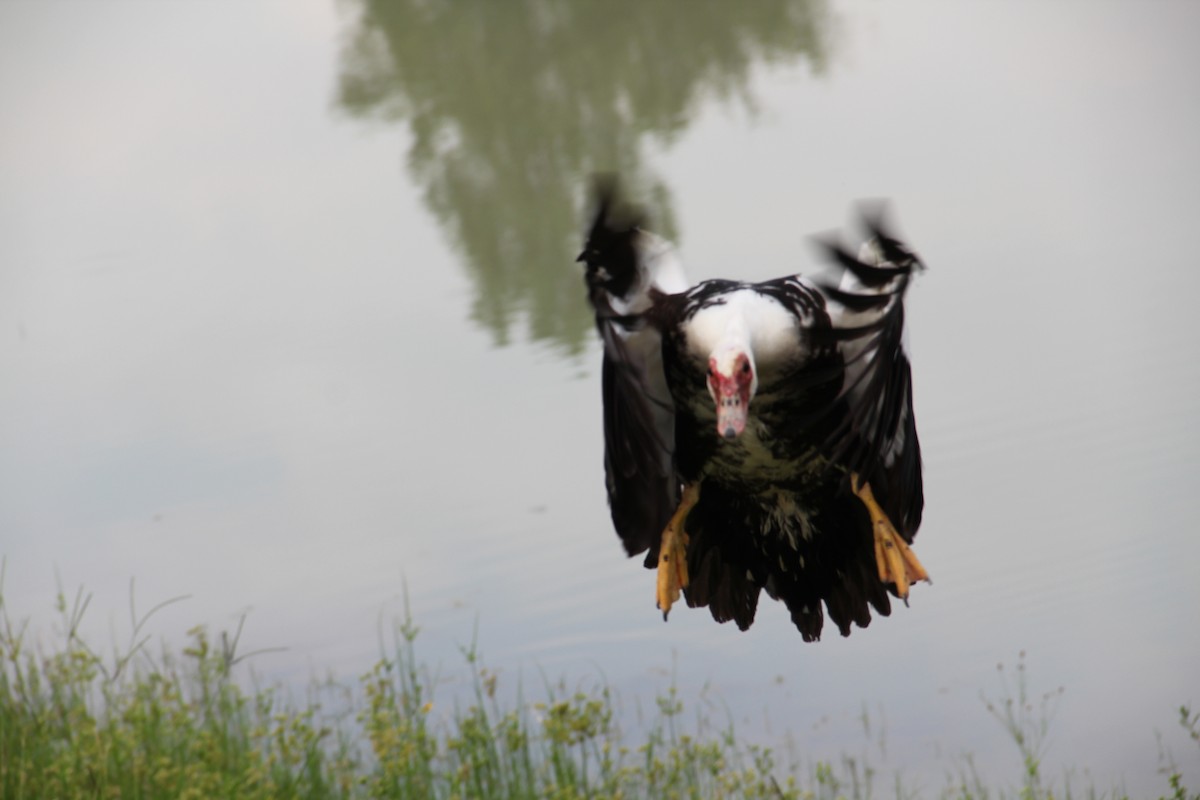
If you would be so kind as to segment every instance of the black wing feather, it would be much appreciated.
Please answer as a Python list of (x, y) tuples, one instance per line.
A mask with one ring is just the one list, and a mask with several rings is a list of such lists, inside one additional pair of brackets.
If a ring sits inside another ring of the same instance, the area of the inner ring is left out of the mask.
[(666, 449), (654, 426), (653, 415), (639, 375), (617, 354), (606, 350), (602, 365), (603, 418), (604, 425), (606, 485), (613, 524), (628, 554), (632, 556), (648, 550), (647, 564), (656, 562), (661, 533), (679, 500), (673, 473), (665, 469), (662, 454)]
[(903, 348), (904, 298), (913, 271), (924, 267), (920, 259), (886, 230), (879, 214), (864, 221), (884, 262), (871, 265), (851, 255), (838, 243), (823, 242), (824, 251), (836, 264), (853, 274), (862, 288), (855, 291), (823, 284), (820, 288), (827, 298), (852, 313), (867, 316), (868, 320), (833, 326), (815, 335), (835, 343), (845, 352), (846, 383), (841, 394), (846, 412), (828, 435), (822, 451), (845, 473), (856, 472), (870, 482), (878, 499), (901, 534), (910, 542), (919, 525), (923, 508), (923, 486), (919, 445), (913, 413), (911, 367)]
[[(613, 524), (629, 556), (648, 551), (646, 565), (656, 564), (661, 533), (679, 501), (679, 485), (673, 468), (673, 411), (655, 398), (650, 385), (656, 379), (665, 386), (662, 376), (651, 376), (645, 355), (661, 342), (661, 334), (653, 327), (654, 295), (637, 247), (644, 216), (638, 210), (618, 205), (615, 179), (598, 178), (595, 185), (596, 211), (583, 252), (576, 259), (586, 264), (585, 278), (604, 348), (602, 379), (606, 485)], [(630, 313), (626, 306), (639, 300), (640, 312)], [(629, 337), (639, 337), (641, 353)], [(614, 302), (626, 307), (618, 312)]]

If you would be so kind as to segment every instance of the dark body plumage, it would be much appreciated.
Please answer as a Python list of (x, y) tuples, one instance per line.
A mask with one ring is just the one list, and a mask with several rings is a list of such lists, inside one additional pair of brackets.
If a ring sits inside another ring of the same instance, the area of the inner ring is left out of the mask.
[[(905, 541), (911, 542), (920, 523), (923, 504), (920, 453), (911, 402), (911, 371), (901, 345), (904, 292), (917, 259), (869, 218), (874, 248), (863, 261), (831, 243), (824, 248), (846, 277), (839, 286), (813, 284), (795, 275), (761, 283), (712, 280), (687, 288), (671, 245), (643, 230), (639, 213), (616, 208), (612, 183), (601, 184), (596, 215), (584, 252), (589, 292), (605, 347), (602, 372), (608, 494), (614, 525), (631, 555), (647, 551), (647, 567), (657, 563), (660, 533), (679, 501), (681, 486), (701, 482), (700, 499), (686, 519), (689, 606), (707, 606), (717, 621), (734, 620), (742, 630), (752, 625), (761, 591), (784, 602), (805, 640), (819, 639), (826, 610), (843, 635), (870, 622), (870, 607), (886, 617), (890, 612), (889, 588), (878, 576), (870, 515), (849, 487), (852, 472), (870, 484), (879, 503)], [(732, 440), (719, 435), (707, 374), (712, 343), (742, 329), (754, 353), (756, 385), (744, 433)]]

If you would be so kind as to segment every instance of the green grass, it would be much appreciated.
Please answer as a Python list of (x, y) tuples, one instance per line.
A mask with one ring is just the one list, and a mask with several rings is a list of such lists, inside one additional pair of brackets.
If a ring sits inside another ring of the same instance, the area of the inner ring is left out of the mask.
[[(9, 619), (0, 583), (0, 796), (6, 800), (57, 798), (803, 798), (913, 797), (919, 793), (896, 782), (880, 787), (878, 772), (861, 759), (781, 765), (772, 749), (741, 744), (731, 724), (716, 727), (703, 715), (685, 717), (684, 699), (671, 687), (633, 735), (617, 719), (619, 705), (605, 685), (585, 692), (568, 691), (563, 683), (544, 685), (533, 702), (498, 690), (498, 678), (470, 648), (463, 651), (471, 682), (466, 698), (434, 701), (434, 681), (417, 660), (418, 628), (407, 617), (396, 624), (394, 647), (353, 685), (314, 683), (303, 702), (296, 703), (279, 687), (247, 686), (237, 646), (240, 631), (212, 636), (203, 626), (191, 629), (187, 647), (152, 656), (141, 632), (152, 611), (140, 618), (132, 608), (133, 633), (128, 644), (101, 657), (78, 633), (89, 599), (81, 591), (71, 600), (58, 593), (63, 635), (49, 651), (30, 646), (26, 626)], [(1040, 764), (1054, 696), (1046, 696), (1038, 708), (1028, 699), (1023, 662), (1001, 699), (987, 706), (1020, 749), (1024, 771), (1016, 796), (1029, 799), (1073, 796), (1069, 784), (1056, 792), (1043, 781)], [(1007, 792), (985, 786), (967, 759), (936, 795), (944, 797), (1002, 798)], [(1184, 786), (1181, 772), (1170, 764), (1167, 780), (1171, 800), (1200, 800)], [(1200, 717), (1183, 708), (1181, 724), (1200, 746)]]

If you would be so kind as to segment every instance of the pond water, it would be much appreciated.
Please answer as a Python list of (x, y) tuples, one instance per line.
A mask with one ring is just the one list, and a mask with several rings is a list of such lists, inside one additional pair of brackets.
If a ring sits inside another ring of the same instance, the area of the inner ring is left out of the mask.
[[(650, 696), (674, 678), (687, 699), (707, 684), (749, 739), (791, 742), (806, 759), (860, 751), (862, 709), (886, 723), (888, 748), (874, 763), (930, 790), (967, 751), (993, 783), (1017, 782), (1020, 758), (979, 697), (999, 695), (996, 662), (1011, 666), (1022, 650), (1034, 695), (1063, 688), (1045, 761), (1052, 778), (1064, 764), (1141, 795), (1163, 791), (1156, 730), (1196, 784), (1200, 762), (1174, 726), (1177, 706), (1200, 701), (1200, 544), (1190, 507), (1200, 463), (1194, 227), (1200, 216), (1199, 4), (705, 3), (689, 4), (551, 3), (311, 2), (0, 3), (0, 541), (7, 611), (49, 631), (56, 581), (92, 592), (88, 623), (99, 637), (125, 636), (131, 578), (140, 608), (185, 593), (151, 620), (153, 632), (178, 639), (196, 621), (227, 628), (248, 610), (245, 649), (285, 647), (254, 659), (258, 672), (297, 683), (328, 670), (353, 678), (377, 657), (380, 621), (402, 613), (405, 587), (427, 661), (458, 667), (457, 646), (473, 639), (500, 676), (602, 677), (627, 696)], [(901, 228), (931, 267), (910, 293), (910, 341), (926, 470), (927, 512), (916, 548), (936, 583), (915, 588), (911, 606), (850, 636), (804, 645), (780, 605), (765, 602), (747, 634), (684, 607), (664, 625), (653, 604), (653, 575), (623, 556), (609, 523), (603, 489), (598, 358), (576, 264), (587, 176), (618, 170), (682, 249), (691, 276), (758, 279), (815, 268), (806, 236), (848, 224), (856, 198), (890, 196)]]

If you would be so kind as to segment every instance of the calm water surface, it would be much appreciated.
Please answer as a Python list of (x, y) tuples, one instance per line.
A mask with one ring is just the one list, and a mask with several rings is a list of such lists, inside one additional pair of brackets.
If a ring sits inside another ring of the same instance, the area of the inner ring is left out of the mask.
[[(227, 628), (248, 610), (247, 648), (287, 647), (255, 659), (259, 671), (289, 682), (330, 670), (352, 678), (377, 656), (379, 621), (400, 613), (405, 581), (428, 661), (458, 669), (457, 646), (472, 638), (504, 679), (537, 674), (610, 682), (627, 698), (648, 698), (674, 677), (689, 698), (708, 684), (748, 737), (778, 744), (788, 734), (806, 759), (864, 750), (861, 710), (886, 723), (888, 746), (873, 762), (929, 789), (968, 751), (993, 783), (1018, 780), (1019, 758), (979, 698), (1000, 693), (995, 667), (1023, 650), (1035, 694), (1065, 686), (1045, 763), (1086, 769), (1099, 786), (1159, 793), (1157, 730), (1196, 785), (1200, 762), (1173, 726), (1176, 706), (1200, 701), (1200, 548), (1192, 508), (1200, 462), (1194, 227), (1200, 214), (1199, 4), (895, 4), (787, 3), (675, 5), (531, 2), (438, 10), (436, 3), (0, 3), (0, 540), (7, 608), (50, 635), (55, 581), (90, 589), (93, 635), (125, 637), (130, 578), (142, 607), (181, 593), (191, 597), (154, 618), (155, 632), (178, 639), (196, 621)], [(618, 169), (652, 208), (658, 229), (680, 240), (692, 277), (763, 278), (814, 267), (805, 236), (846, 224), (855, 198), (891, 196), (904, 231), (932, 267), (911, 293), (910, 338), (927, 472), (927, 513), (917, 549), (937, 582), (870, 629), (804, 646), (781, 606), (765, 602), (748, 634), (683, 608), (664, 626), (653, 606), (652, 574), (623, 557), (604, 505), (597, 360), (575, 257), (586, 175)]]

